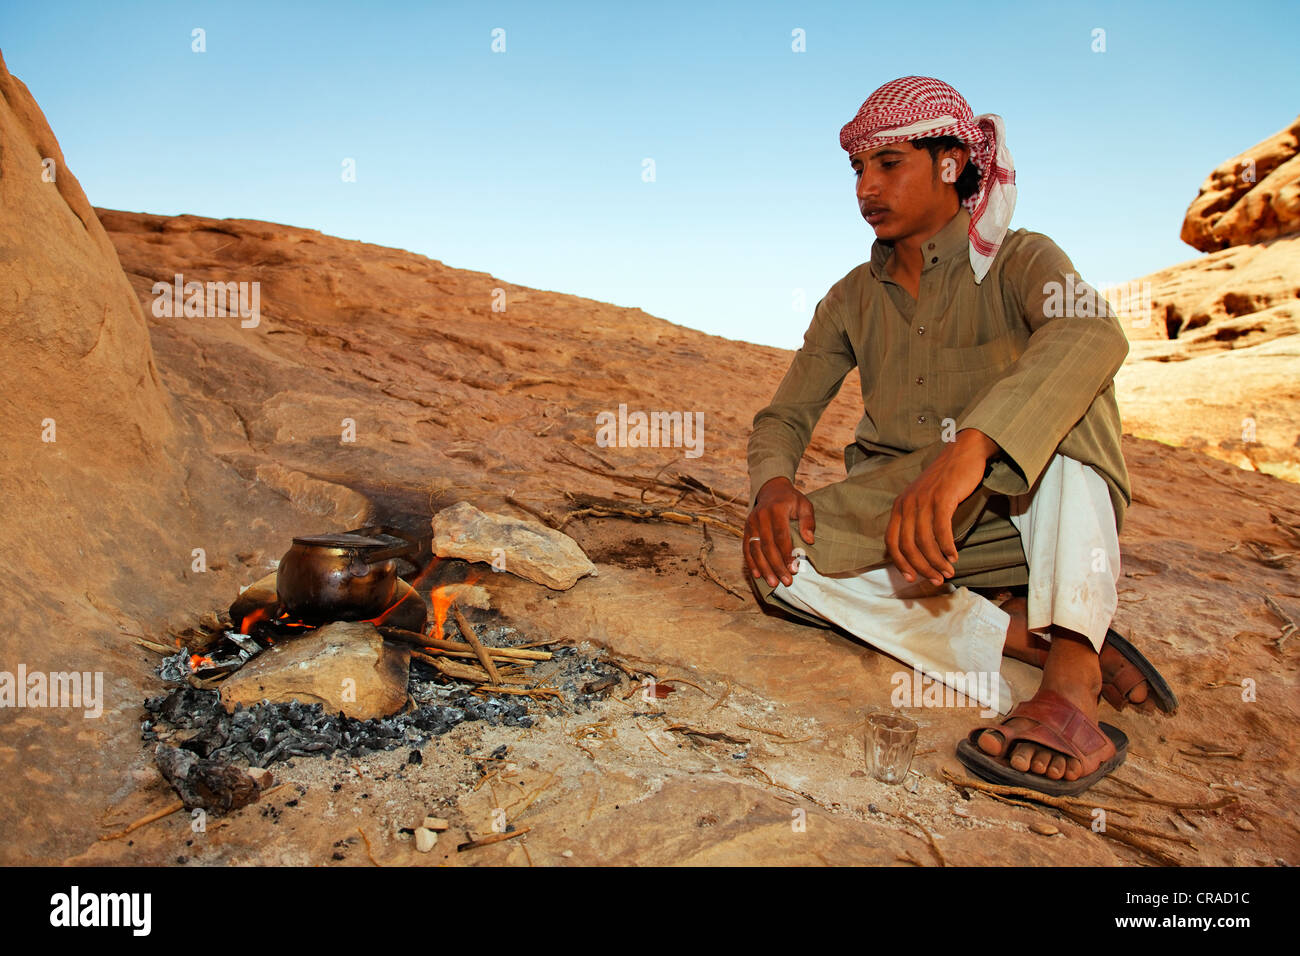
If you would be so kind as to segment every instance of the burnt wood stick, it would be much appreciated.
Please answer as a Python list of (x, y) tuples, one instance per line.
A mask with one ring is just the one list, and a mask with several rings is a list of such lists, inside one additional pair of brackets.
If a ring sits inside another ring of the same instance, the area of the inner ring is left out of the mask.
[(451, 608), (458, 626), (469, 645), (473, 648), (484, 668), (491, 677), (492, 683), (497, 685), (501, 683), (499, 675), (490, 657), (484, 647), (479, 641), (474, 630), (458, 607), (454, 603)]
[[(440, 650), (457, 652), (474, 653), (473, 647), (468, 643), (428, 637), (419, 633), (386, 625), (379, 628), (384, 637), (422, 647), (430, 647)], [(553, 656), (551, 652), (505, 647), (484, 648), (492, 657), (534, 661), (552, 660)]]
[(487, 683), (490, 679), (488, 674), (480, 668), (470, 664), (460, 664), (445, 658), (436, 658), (418, 651), (413, 650), (410, 656), (424, 661), (446, 676), (476, 683)]

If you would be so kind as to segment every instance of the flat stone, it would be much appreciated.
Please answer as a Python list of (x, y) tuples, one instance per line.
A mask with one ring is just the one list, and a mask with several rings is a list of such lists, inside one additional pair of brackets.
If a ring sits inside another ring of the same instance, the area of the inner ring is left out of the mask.
[(429, 816), (425, 818), (422, 825), (423, 828), (434, 831), (445, 831), (449, 829), (450, 825), (449, 820)]
[(536, 522), (483, 512), (466, 501), (436, 513), (433, 519), (434, 549), (438, 556), (491, 563), (514, 575), (555, 590), (568, 590), (583, 576), (596, 573), (596, 568), (573, 539), (562, 533)]
[(362, 622), (335, 622), (268, 649), (221, 684), (221, 701), (226, 710), (232, 713), (237, 702), (249, 706), (264, 700), (280, 702), (322, 703), (329, 713), (341, 712), (346, 716), (362, 719), (390, 716), (406, 703), (410, 651), (385, 643), (373, 624)]
[(419, 852), (426, 853), (432, 851), (437, 842), (438, 834), (432, 830), (424, 827), (420, 827), (415, 830), (415, 840), (416, 848)]

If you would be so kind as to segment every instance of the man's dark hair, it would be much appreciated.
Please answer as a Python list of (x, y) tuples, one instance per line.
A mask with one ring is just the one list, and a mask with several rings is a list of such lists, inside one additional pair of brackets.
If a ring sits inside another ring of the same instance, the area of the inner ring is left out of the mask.
[[(959, 201), (964, 201), (978, 192), (981, 174), (977, 167), (969, 159), (955, 183)], [(951, 135), (942, 137), (922, 138), (910, 141), (915, 149), (925, 148), (930, 152), (932, 163), (937, 162), (938, 154), (942, 150), (955, 147), (966, 146), (962, 141)]]

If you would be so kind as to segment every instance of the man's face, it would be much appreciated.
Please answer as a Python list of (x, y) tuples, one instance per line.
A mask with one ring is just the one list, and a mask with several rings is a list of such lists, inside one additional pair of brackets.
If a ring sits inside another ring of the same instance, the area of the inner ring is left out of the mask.
[(968, 147), (959, 147), (940, 151), (936, 160), (932, 160), (928, 150), (915, 148), (909, 141), (853, 153), (850, 159), (856, 181), (856, 194), (863, 217), (874, 229), (878, 239), (890, 241), (913, 235), (932, 235), (957, 212), (955, 175), (964, 168), (969, 154)]

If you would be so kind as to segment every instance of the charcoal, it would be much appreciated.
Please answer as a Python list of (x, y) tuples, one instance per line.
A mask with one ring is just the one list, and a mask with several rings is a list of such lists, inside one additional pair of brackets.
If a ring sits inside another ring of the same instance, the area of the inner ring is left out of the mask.
[(488, 696), (481, 698), (466, 694), (456, 701), (463, 709), (469, 719), (483, 720), (492, 725), (500, 723), (507, 726), (532, 727), (532, 720), (525, 705), (520, 700)]
[[(191, 653), (186, 648), (163, 660), (158, 675), (176, 686), (145, 701), (140, 738), (152, 745), (170, 739), (182, 756), (170, 755), (176, 778), (188, 780), (191, 772), (211, 775), (218, 783), (225, 771), (220, 768), (235, 764), (261, 768), (296, 757), (351, 758), (378, 751), (417, 747), (467, 721), (522, 728), (534, 726), (529, 706), (537, 703), (524, 696), (479, 695), (462, 686), (448, 686), (437, 671), (419, 659), (411, 660), (408, 689), (414, 706), (389, 718), (361, 720), (326, 712), (323, 705), (298, 702), (239, 704), (228, 714), (220, 704), (218, 692), (189, 685)], [(546, 684), (559, 688), (578, 710), (599, 703), (623, 676), (606, 661), (568, 644), (549, 648), (554, 656), (543, 673)], [(250, 636), (227, 630), (207, 652), (206, 673), (251, 659), (265, 647), (259, 627), (271, 627), (275, 622), (260, 622)], [(504, 647), (526, 643), (527, 637), (511, 626), (496, 624), (479, 632), (489, 644)], [(182, 760), (198, 762), (181, 768)]]
[(142, 722), (142, 739), (156, 735), (161, 723), (170, 730), (196, 731), (182, 747), (197, 758), (245, 760), (250, 766), (262, 767), (297, 756), (330, 756), (339, 751), (358, 758), (371, 751), (385, 751), (429, 740), (430, 736), (443, 734), (468, 718), (525, 727), (532, 724), (525, 707), (519, 701), (494, 698), (480, 699), (467, 695), (462, 707), (427, 703), (407, 713), (384, 719), (359, 720), (325, 712), (321, 704), (272, 704), (265, 702), (227, 714), (219, 705), (217, 693), (182, 685), (168, 694), (148, 699), (144, 705), (151, 717)]
[(208, 758), (227, 744), (227, 737), (220, 726), (213, 726), (187, 740), (181, 746), (202, 758)]
[(263, 650), (262, 645), (247, 635), (232, 631), (225, 631), (224, 637), (238, 648), (241, 659), (248, 660), (255, 656)]
[(164, 659), (159, 668), (158, 672), (161, 679), (171, 682), (181, 682), (191, 673), (190, 666), (191, 653), (188, 648), (182, 648), (179, 652), (172, 656)]

